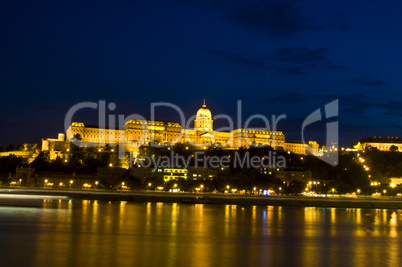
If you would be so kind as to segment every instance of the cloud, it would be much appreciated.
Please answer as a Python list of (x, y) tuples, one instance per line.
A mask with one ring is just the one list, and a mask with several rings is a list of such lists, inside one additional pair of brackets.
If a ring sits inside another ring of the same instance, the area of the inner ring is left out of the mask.
[(275, 50), (273, 55), (267, 57), (268, 60), (294, 64), (319, 63), (327, 61), (325, 54), (329, 51), (326, 48), (310, 49), (306, 47), (293, 47), (280, 49)]
[(324, 94), (307, 95), (307, 93), (293, 92), (277, 96), (268, 98), (262, 100), (263, 103), (269, 103), (270, 105), (277, 104), (285, 104), (312, 103), (325, 104), (336, 99), (339, 99), (340, 108), (344, 113), (352, 115), (355, 117), (364, 118), (372, 116), (372, 112), (393, 116), (402, 116), (399, 107), (402, 106), (402, 101), (398, 100), (385, 98), (361, 93), (353, 93), (346, 95)]
[(391, 84), (385, 81), (381, 80), (371, 79), (370, 78), (364, 79), (360, 78), (358, 79), (352, 79), (348, 81), (349, 84), (356, 85), (360, 85), (374, 87), (390, 87), (391, 85)]
[(263, 100), (264, 103), (268, 103), (268, 104), (272, 103), (279, 104), (288, 104), (301, 103), (304, 98), (300, 95), (302, 94), (294, 93), (289, 93), (282, 96), (280, 96), (270, 97)]
[(49, 112), (62, 112), (62, 113), (67, 111), (67, 108), (59, 106), (52, 105), (46, 104), (36, 104), (32, 106), (32, 111)]
[(265, 68), (267, 67), (265, 62), (261, 59), (246, 55), (238, 54), (232, 54), (224, 51), (206, 48), (199, 48), (200, 50), (205, 51), (225, 59), (231, 62), (232, 63), (246, 65), (261, 68)]
[(334, 17), (330, 17), (327, 22), (318, 22), (309, 17), (299, 6), (299, 1), (295, 0), (268, 0), (264, 1), (256, 0), (250, 0), (246, 1), (242, 0), (200, 0), (198, 1), (191, 1), (192, 4), (201, 5), (218, 10), (222, 13), (224, 18), (231, 22), (251, 30), (262, 32), (271, 37), (276, 38), (280, 38), (292, 36), (302, 32), (311, 31), (320, 31), (330, 29), (347, 30), (349, 27), (346, 21), (346, 16), (339, 14)]
[(336, 65), (329, 60), (326, 55), (329, 49), (323, 48), (312, 49), (302, 46), (292, 47), (279, 49), (275, 49), (272, 54), (265, 56), (254, 56), (243, 54), (227, 53), (229, 52), (207, 48), (198, 48), (201, 50), (215, 55), (230, 61), (231, 63), (240, 64), (261, 68), (267, 68), (290, 75), (305, 75), (318, 70), (334, 69), (332, 70), (346, 69), (343, 66)]
[(309, 73), (311, 71), (306, 68), (294, 67), (296, 66), (290, 67), (283, 67), (278, 66), (271, 68), (273, 69), (280, 72), (291, 75), (305, 75)]
[(326, 66), (327, 69), (338, 70), (344, 70), (348, 69), (347, 67), (343, 66), (330, 63), (327, 63)]
[(249, 29), (260, 30), (269, 35), (278, 36), (287, 36), (302, 31), (310, 30), (317, 28), (309, 18), (305, 17), (299, 9), (295, 5), (295, 1), (278, 1), (256, 2), (247, 2), (243, 7), (235, 8), (229, 12), (228, 17), (235, 22), (240, 24)]
[(328, 59), (326, 55), (328, 52), (328, 48), (319, 48), (313, 49), (303, 46), (299, 46), (295, 47), (291, 47), (278, 49), (274, 50), (273, 54), (264, 58), (267, 60), (281, 65), (272, 67), (276, 70), (283, 73), (291, 75), (305, 75), (320, 69), (327, 69), (340, 70), (346, 68), (342, 66), (336, 65)]

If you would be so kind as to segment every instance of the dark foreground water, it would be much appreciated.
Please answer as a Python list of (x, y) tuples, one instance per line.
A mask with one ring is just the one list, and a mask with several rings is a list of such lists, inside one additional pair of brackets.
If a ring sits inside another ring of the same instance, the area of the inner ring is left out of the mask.
[(61, 199), (31, 199), (27, 198), (22, 202), (32, 207), (8, 206), (22, 203), (19, 199), (2, 199), (0, 210), (0, 266), (182, 266), (400, 266), (402, 261), (402, 212), (398, 210), (380, 210), (317, 208), (297, 208), (225, 205), (146, 203), (104, 202)]

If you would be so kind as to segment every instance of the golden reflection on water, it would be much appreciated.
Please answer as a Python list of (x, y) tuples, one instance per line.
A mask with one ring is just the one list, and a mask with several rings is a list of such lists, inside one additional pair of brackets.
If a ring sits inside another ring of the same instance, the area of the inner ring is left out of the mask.
[[(398, 266), (402, 259), (401, 250), (402, 210), (316, 208), (312, 207), (300, 208), (264, 206), (218, 205), (166, 203), (145, 203), (57, 200), (44, 200), (41, 207), (23, 210), (24, 221), (20, 216), (20, 208), (10, 208), (0, 207), (0, 229), (7, 229), (7, 236), (3, 235), (3, 241), (9, 244), (8, 254), (17, 253), (18, 249), (25, 252), (27, 265), (48, 266), (98, 266), (102, 265), (117, 266), (258, 266), (263, 265), (284, 266), (338, 266), (342, 265), (365, 266), (371, 265), (380, 266)], [(7, 224), (10, 220), (18, 223)], [(25, 234), (20, 234), (21, 226)]]

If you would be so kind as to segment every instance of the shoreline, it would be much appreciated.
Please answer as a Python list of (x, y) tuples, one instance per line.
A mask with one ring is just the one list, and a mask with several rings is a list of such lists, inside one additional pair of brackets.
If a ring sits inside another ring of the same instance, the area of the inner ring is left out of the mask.
[(345, 208), (393, 209), (402, 209), (402, 200), (388, 199), (356, 198), (316, 197), (286, 196), (265, 196), (237, 195), (188, 193), (147, 192), (133, 192), (99, 191), (87, 191), (40, 189), (28, 189), (0, 188), (0, 199), (0, 205), (10, 205), (9, 201), (1, 201), (9, 198), (18, 199), (18, 196), (25, 199), (29, 198), (33, 199), (42, 200), (48, 198), (55, 198), (60, 199), (62, 198), (88, 200), (110, 201), (147, 202), (183, 203), (184, 204), (217, 204), (240, 205), (274, 206), (293, 207), (312, 207)]

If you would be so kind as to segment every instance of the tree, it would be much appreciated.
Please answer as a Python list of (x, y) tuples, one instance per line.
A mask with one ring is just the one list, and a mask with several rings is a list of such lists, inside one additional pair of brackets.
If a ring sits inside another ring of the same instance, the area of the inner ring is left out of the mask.
[(297, 194), (301, 193), (305, 190), (306, 184), (300, 181), (296, 180), (290, 183), (288, 189), (287, 187), (287, 192), (291, 194)]
[[(164, 182), (163, 179), (155, 176), (150, 176), (152, 177), (146, 177), (144, 181), (144, 186), (148, 189), (153, 189), (159, 186), (163, 186)], [(150, 187), (148, 186), (150, 183)]]
[(11, 144), (8, 144), (5, 149), (5, 151), (14, 151), (15, 149), (15, 145)]
[(81, 134), (74, 134), (73, 139), (74, 139), (78, 141), (82, 141), (82, 137)]
[(88, 173), (96, 174), (98, 170), (99, 167), (104, 167), (108, 165), (98, 159), (96, 159), (92, 157), (89, 157), (85, 159), (83, 163), (85, 168), (85, 172)]
[(365, 150), (370, 152), (371, 151), (372, 152), (379, 151), (377, 147), (374, 147), (370, 145), (367, 145), (365, 148)]
[(33, 168), (38, 172), (45, 171), (49, 169), (49, 152), (45, 151), (41, 151), (35, 159), (30, 165)]
[(392, 145), (389, 150), (392, 152), (398, 152), (398, 150), (399, 150), (397, 146), (393, 145)]
[(125, 182), (125, 185), (129, 187), (132, 191), (133, 190), (141, 188), (142, 184), (142, 183), (141, 179), (135, 176), (131, 175), (123, 175), (121, 179), (119, 179), (123, 182)]

